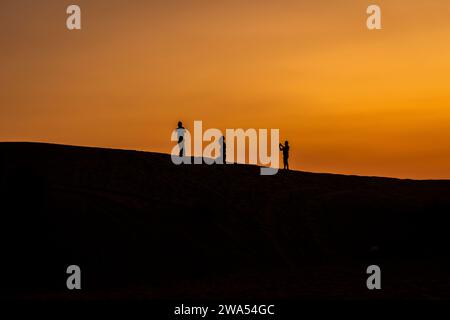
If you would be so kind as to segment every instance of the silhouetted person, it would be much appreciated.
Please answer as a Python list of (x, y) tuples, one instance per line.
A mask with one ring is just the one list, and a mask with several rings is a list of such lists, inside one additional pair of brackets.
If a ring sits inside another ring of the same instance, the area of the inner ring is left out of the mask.
[(224, 164), (226, 163), (226, 147), (225, 138), (226, 137), (222, 136), (219, 141), (220, 145), (220, 152), (219, 159), (219, 163)]
[(184, 141), (185, 129), (183, 126), (181, 121), (178, 122), (177, 132), (179, 149), (179, 156), (182, 157), (184, 156)]
[(279, 146), (280, 151), (284, 152), (283, 153), (283, 159), (284, 169), (290, 170), (289, 169), (288, 159), (289, 157), (289, 144), (287, 140), (286, 140), (284, 145), (280, 143)]

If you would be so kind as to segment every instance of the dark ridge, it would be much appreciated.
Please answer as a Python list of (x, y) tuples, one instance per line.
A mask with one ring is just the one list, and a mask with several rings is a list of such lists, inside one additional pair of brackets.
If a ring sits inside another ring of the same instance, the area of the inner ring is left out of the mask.
[[(312, 293), (307, 288), (316, 286), (299, 277), (309, 270), (328, 270), (316, 277), (332, 278), (336, 271), (345, 278), (352, 294), (360, 294), (365, 284), (365, 266), (375, 263), (383, 264), (397, 271), (410, 265), (415, 270), (444, 265), (448, 262), (450, 191), (450, 180), (421, 181), (281, 171), (276, 176), (259, 176), (259, 167), (243, 165), (174, 165), (167, 154), (34, 143), (0, 143), (0, 213), (3, 294), (25, 296), (43, 292), (65, 292), (66, 267), (71, 264), (80, 265), (83, 271), (83, 282), (88, 293), (133, 288), (128, 295), (134, 298), (138, 287), (139, 297), (199, 297), (209, 288), (212, 297), (240, 293), (244, 296), (263, 295), (282, 297)], [(318, 279), (322, 286), (312, 290), (319, 295), (344, 295), (333, 285), (327, 286)], [(258, 285), (263, 279), (270, 289), (264, 290)], [(449, 295), (447, 289), (440, 291), (437, 295)]]

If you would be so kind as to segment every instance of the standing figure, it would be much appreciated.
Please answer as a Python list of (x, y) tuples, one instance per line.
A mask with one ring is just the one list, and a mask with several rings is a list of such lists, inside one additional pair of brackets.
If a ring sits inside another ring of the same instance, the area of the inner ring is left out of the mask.
[(178, 122), (177, 132), (178, 140), (179, 152), (179, 156), (182, 157), (184, 156), (184, 141), (185, 129), (183, 126), (181, 121)]
[(226, 137), (222, 136), (219, 141), (220, 145), (220, 150), (219, 161), (218, 163), (222, 164), (226, 164), (226, 147), (225, 138)]
[(289, 156), (289, 144), (287, 140), (286, 140), (284, 145), (280, 143), (279, 146), (280, 151), (284, 152), (283, 153), (283, 159), (284, 169), (285, 169), (289, 170), (289, 166), (288, 162)]

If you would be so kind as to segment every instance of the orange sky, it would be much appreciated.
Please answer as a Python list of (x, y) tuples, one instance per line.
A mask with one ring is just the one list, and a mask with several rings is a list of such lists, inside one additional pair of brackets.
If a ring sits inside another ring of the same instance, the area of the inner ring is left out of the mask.
[[(382, 1), (342, 0), (287, 1), (279, 0), (156, 1), (88, 0), (62, 1), (3, 0), (0, 9), (0, 141), (41, 141), (58, 143), (156, 151), (169, 153), (172, 148), (170, 134), (179, 119), (189, 128), (194, 120), (203, 120), (204, 127), (229, 128), (279, 128), (282, 140), (289, 139), (291, 146), (291, 160), (293, 168), (307, 171), (417, 178), (450, 178), (450, 2), (446, 0), (398, 0)], [(65, 26), (66, 7), (73, 3), (80, 5), (82, 12), (82, 31), (68, 31)], [(365, 25), (367, 6), (373, 3), (381, 5), (383, 31), (368, 31)]]

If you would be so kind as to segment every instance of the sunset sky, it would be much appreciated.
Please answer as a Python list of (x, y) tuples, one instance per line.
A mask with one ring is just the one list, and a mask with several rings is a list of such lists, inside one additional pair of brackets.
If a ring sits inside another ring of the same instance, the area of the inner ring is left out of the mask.
[[(202, 120), (205, 128), (279, 128), (282, 141), (288, 139), (291, 145), (291, 166), (296, 170), (425, 179), (450, 178), (450, 0), (339, 0), (270, 0), (145, 1), (131, 0), (39, 0), (2, 0), (0, 6), (0, 141), (34, 141), (152, 151), (169, 153), (173, 146), (169, 136), (180, 119), (189, 130), (195, 120)], [(369, 31), (366, 27), (366, 7), (374, 3), (381, 6), (383, 30)], [(76, 3), (82, 8), (82, 31), (66, 30), (66, 7)]]

